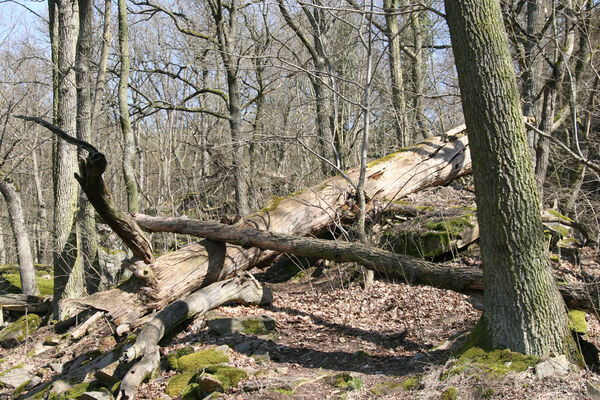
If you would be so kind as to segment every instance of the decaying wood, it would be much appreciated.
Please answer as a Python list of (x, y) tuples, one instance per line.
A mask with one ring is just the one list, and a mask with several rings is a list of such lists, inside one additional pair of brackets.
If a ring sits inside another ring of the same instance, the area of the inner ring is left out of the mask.
[[(142, 260), (147, 264), (154, 264), (154, 259), (150, 243), (131, 217), (114, 206), (112, 197), (101, 175), (106, 171), (107, 162), (105, 156), (92, 145), (82, 140), (74, 138), (58, 127), (38, 117), (15, 116), (21, 119), (34, 122), (45, 127), (67, 142), (87, 151), (88, 155), (87, 159), (81, 159), (79, 164), (80, 174), (75, 174), (75, 177), (81, 186), (88, 199), (100, 217), (104, 220), (132, 251), (134, 255)], [(147, 282), (153, 282), (152, 277), (146, 276)]]
[[(154, 217), (136, 214), (136, 220), (142, 228), (157, 232), (178, 232), (236, 244), (241, 244), (304, 257), (316, 257), (341, 262), (356, 262), (389, 278), (413, 284), (421, 284), (470, 294), (483, 291), (483, 270), (478, 267), (449, 263), (435, 263), (387, 251), (362, 244), (294, 236), (242, 227), (222, 224), (215, 222), (173, 217)], [(581, 286), (559, 284), (559, 289), (565, 301), (570, 308), (596, 312), (600, 306), (600, 284), (593, 283)]]
[(83, 323), (72, 331), (71, 336), (74, 339), (78, 339), (85, 335), (92, 326), (99, 320), (103, 317), (105, 313), (99, 311), (95, 313)]
[[(151, 284), (143, 283), (139, 288), (123, 288), (96, 294), (82, 299), (66, 300), (64, 304), (75, 303), (106, 311), (116, 325), (129, 324), (133, 327), (143, 324), (142, 316), (154, 309), (159, 309), (193, 291), (208, 284), (228, 278), (236, 272), (271, 260), (279, 253), (272, 251), (233, 245), (223, 245), (205, 241), (179, 250), (156, 259), (150, 266)], [(364, 191), (368, 199), (367, 210), (371, 216), (385, 211), (388, 204), (411, 193), (447, 182), (459, 176), (470, 172), (471, 165), (464, 125), (441, 136), (431, 138), (423, 142), (368, 164)], [(317, 234), (342, 221), (356, 216), (356, 194), (348, 181), (339, 175), (287, 198), (276, 198), (260, 211), (239, 221), (235, 226), (259, 229), (298, 236)], [(87, 175), (83, 181), (101, 184), (97, 172), (102, 168), (92, 168), (94, 181)], [(356, 168), (347, 172), (348, 177), (356, 181), (360, 170)]]
[(50, 299), (44, 297), (21, 294), (0, 294), (0, 307), (7, 311), (38, 313), (44, 313), (50, 310)]
[(118, 398), (127, 399), (132, 399), (137, 391), (138, 385), (159, 366), (160, 359), (159, 350), (157, 344), (164, 334), (184, 320), (205, 312), (222, 304), (230, 302), (259, 305), (271, 303), (273, 299), (270, 290), (262, 287), (249, 273), (231, 279), (214, 283), (197, 291), (185, 298), (172, 303), (161, 311), (150, 321), (146, 324), (137, 337), (135, 342), (127, 351), (126, 356), (129, 361), (142, 357), (127, 373), (121, 384)]

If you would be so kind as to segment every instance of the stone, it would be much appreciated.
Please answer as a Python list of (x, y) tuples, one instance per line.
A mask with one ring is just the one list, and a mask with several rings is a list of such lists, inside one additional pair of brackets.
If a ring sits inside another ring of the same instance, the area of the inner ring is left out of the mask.
[(552, 376), (562, 376), (567, 375), (570, 371), (570, 364), (567, 359), (565, 354), (560, 356), (549, 358), (539, 363), (535, 367), (535, 372), (538, 379), (541, 379)]
[(30, 379), (30, 375), (34, 369), (34, 367), (30, 365), (19, 364), (12, 367), (0, 374), (0, 383), (5, 386), (11, 388), (15, 388), (25, 383)]
[(51, 345), (47, 345), (42, 343), (37, 343), (39, 344), (36, 344), (33, 350), (35, 350), (28, 356), (33, 357), (34, 357), (46, 352), (55, 348), (55, 347)]
[(220, 392), (224, 392), (224, 386), (222, 382), (217, 378), (213, 375), (209, 374), (202, 374), (199, 379), (199, 383), (201, 388), (204, 393)]
[(40, 324), (40, 319), (38, 315), (34, 314), (27, 314), (10, 324), (0, 331), (0, 345), (9, 348), (14, 347), (25, 341), (29, 336), (35, 332)]
[(120, 363), (118, 360), (96, 371), (94, 375), (99, 381), (105, 384), (110, 385), (114, 384), (124, 377), (116, 373)]
[(261, 345), (263, 341), (261, 340), (249, 340), (240, 343), (233, 348), (236, 352), (245, 354), (250, 355)]
[(27, 385), (25, 389), (28, 391), (34, 388), (39, 385), (42, 381), (42, 379), (41, 377), (36, 375), (37, 376), (33, 376)]
[(268, 333), (275, 329), (275, 321), (270, 317), (266, 315), (262, 315), (260, 316), (251, 316), (234, 318), (222, 317), (217, 317), (213, 319), (207, 319), (206, 324), (209, 329), (222, 335), (230, 334), (236, 332), (254, 335), (260, 335)]
[(58, 374), (62, 374), (64, 367), (64, 363), (51, 363), (50, 366), (52, 370)]
[(87, 392), (84, 392), (80, 397), (79, 395), (78, 400), (110, 400), (113, 398), (112, 397), (109, 393), (100, 391), (91, 391)]

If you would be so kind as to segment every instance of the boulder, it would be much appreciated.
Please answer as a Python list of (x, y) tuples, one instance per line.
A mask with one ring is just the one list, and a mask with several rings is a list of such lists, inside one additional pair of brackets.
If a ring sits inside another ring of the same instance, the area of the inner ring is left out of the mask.
[(206, 323), (209, 329), (223, 335), (229, 334), (237, 332), (253, 335), (261, 335), (269, 333), (275, 329), (275, 321), (270, 317), (266, 315), (261, 315), (259, 316), (252, 316), (232, 318), (228, 317), (215, 317), (211, 319), (207, 319)]

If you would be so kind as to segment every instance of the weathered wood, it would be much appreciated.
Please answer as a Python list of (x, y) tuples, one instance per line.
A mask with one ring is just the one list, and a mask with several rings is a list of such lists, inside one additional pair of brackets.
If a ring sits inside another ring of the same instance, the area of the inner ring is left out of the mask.
[[(82, 299), (68, 300), (64, 304), (76, 303), (107, 311), (116, 325), (129, 324), (134, 328), (142, 323), (141, 317), (152, 309), (159, 309), (190, 292), (214, 282), (228, 278), (236, 272), (271, 260), (279, 253), (241, 246), (216, 244), (212, 241), (192, 245), (158, 258), (149, 269), (153, 285), (144, 285), (140, 288), (128, 288), (99, 293)], [(367, 212), (374, 215), (384, 211), (390, 202), (414, 192), (450, 181), (456, 177), (470, 172), (470, 156), (463, 126), (368, 164), (364, 191), (368, 199)], [(356, 218), (356, 196), (350, 183), (343, 177), (337, 176), (329, 179), (319, 185), (287, 198), (275, 198), (260, 211), (239, 221), (235, 226), (259, 229), (299, 236), (316, 234), (345, 219)], [(356, 180), (360, 171), (356, 168), (345, 173), (350, 179)], [(101, 168), (91, 168), (94, 179), (98, 179)], [(84, 181), (93, 182), (88, 173)], [(97, 180), (96, 190), (104, 183)], [(142, 294), (141, 299), (136, 295), (137, 291)]]
[[(237, 226), (232, 226), (210, 221), (203, 221), (178, 217), (153, 217), (136, 213), (135, 218), (142, 228), (157, 232), (178, 232), (203, 237), (235, 244), (262, 248), (282, 253), (286, 253), (306, 257), (316, 257), (341, 262), (356, 262), (389, 278), (413, 284), (421, 284), (469, 294), (484, 291), (482, 268), (454, 263), (434, 263), (413, 257), (383, 250), (362, 244), (294, 236)], [(569, 307), (594, 312), (600, 305), (600, 285), (595, 283), (578, 286), (572, 285), (559, 285), (560, 292)]]
[(75, 328), (71, 334), (72, 339), (78, 339), (85, 335), (88, 331), (97, 321), (103, 317), (105, 313), (100, 311), (95, 313), (89, 318), (84, 322), (76, 328)]
[(50, 299), (48, 298), (23, 294), (0, 294), (0, 307), (7, 311), (24, 312), (43, 313), (50, 310)]
[(214, 283), (197, 291), (185, 298), (172, 303), (157, 314), (151, 321), (146, 324), (137, 337), (135, 342), (127, 351), (126, 356), (129, 361), (142, 357), (127, 373), (121, 384), (118, 398), (127, 399), (134, 398), (139, 384), (157, 368), (160, 360), (159, 350), (157, 344), (164, 334), (185, 320), (204, 313), (209, 310), (227, 302), (233, 302), (258, 305), (271, 303), (273, 299), (270, 290), (263, 288), (249, 273), (228, 280)]

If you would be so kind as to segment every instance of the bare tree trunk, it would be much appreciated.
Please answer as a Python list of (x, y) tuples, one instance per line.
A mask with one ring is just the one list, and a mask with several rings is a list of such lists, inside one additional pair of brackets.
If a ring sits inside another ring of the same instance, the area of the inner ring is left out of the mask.
[(396, 135), (400, 148), (407, 146), (410, 140), (408, 136), (408, 119), (406, 109), (406, 103), (404, 93), (404, 87), (403, 74), (401, 62), (401, 52), (397, 11), (398, 0), (384, 0), (384, 7), (386, 26), (385, 32), (388, 44), (388, 58), (392, 91), (392, 106), (394, 110), (395, 117)]
[(138, 197), (138, 190), (135, 175), (135, 147), (133, 133), (131, 127), (127, 97), (127, 90), (128, 86), (130, 65), (129, 48), (129, 40), (126, 5), (126, 0), (118, 0), (118, 7), (119, 35), (119, 46), (121, 57), (121, 65), (118, 94), (119, 102), (119, 116), (123, 140), (123, 155), (122, 166), (126, 189), (128, 209), (129, 212), (137, 212), (139, 208)]
[[(93, 14), (93, 0), (79, 0), (79, 34), (77, 43), (76, 60), (77, 108), (77, 138), (86, 142), (91, 142), (92, 108), (92, 100), (91, 96), (92, 76), (90, 71), (91, 59), (92, 26)], [(79, 198), (78, 228), (80, 235), (80, 247), (82, 267), (84, 272), (87, 292), (92, 293), (98, 290), (100, 282), (100, 275), (97, 250), (97, 240), (95, 214), (94, 210), (81, 190)], [(79, 157), (83, 157), (83, 152), (79, 151)]]
[[(59, 318), (58, 302), (63, 298), (80, 296), (85, 292), (85, 288), (78, 250), (76, 227), (74, 223), (74, 217), (77, 206), (77, 186), (72, 174), (76, 171), (76, 149), (61, 140), (56, 145), (56, 155), (54, 171), (54, 282), (54, 309), (55, 317)], [(77, 113), (76, 100), (75, 73), (74, 65), (78, 30), (78, 3), (74, 0), (57, 0), (58, 12), (58, 79), (57, 118), (59, 125), (63, 130), (72, 134), (76, 131), (76, 117)]]
[(36, 255), (37, 263), (44, 264), (50, 263), (46, 254), (48, 250), (49, 240), (49, 233), (47, 217), (46, 202), (43, 195), (37, 159), (37, 153), (38, 149), (34, 147), (32, 152), (33, 176), (36, 192), (36, 196), (38, 205), (36, 221), (36, 225), (38, 232), (35, 239), (38, 243), (36, 247), (37, 252)]
[(0, 176), (0, 191), (6, 202), (12, 229), (15, 241), (20, 273), (21, 283), (21, 290), (23, 294), (32, 295), (38, 295), (39, 291), (36, 280), (34, 267), (28, 232), (26, 228), (21, 202), (21, 198), (12, 179), (8, 177), (4, 177)]
[(421, 20), (426, 14), (422, 11), (416, 11), (410, 16), (411, 20), (411, 27), (413, 43), (413, 57), (411, 57), (411, 64), (412, 92), (413, 121), (415, 122), (412, 126), (414, 130), (418, 126), (418, 134), (425, 138), (431, 136), (428, 122), (423, 109), (423, 51), (424, 33)]
[(2, 226), (2, 224), (0, 224), (0, 265), (5, 265), (6, 263), (6, 251), (4, 237), (4, 232)]
[(514, 351), (540, 356), (566, 354), (573, 362), (578, 358), (577, 350), (569, 330), (566, 309), (553, 276), (543, 234), (539, 201), (533, 168), (530, 158), (518, 91), (499, 3), (494, 0), (446, 0), (445, 5), (461, 91), (461, 97), (473, 158), (473, 171), (476, 189), (477, 216), (479, 221), (481, 254), (484, 266), (484, 281), (486, 290), (484, 296), (485, 313), (481, 316), (487, 332), (480, 344), (502, 349), (509, 348)]
[(97, 143), (96, 130), (96, 121), (99, 117), (99, 113), (105, 88), (106, 74), (108, 59), (108, 55), (112, 38), (111, 31), (111, 0), (105, 0), (103, 31), (101, 53), (98, 69), (95, 88), (93, 98), (93, 102), (91, 114), (91, 143)]

